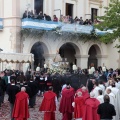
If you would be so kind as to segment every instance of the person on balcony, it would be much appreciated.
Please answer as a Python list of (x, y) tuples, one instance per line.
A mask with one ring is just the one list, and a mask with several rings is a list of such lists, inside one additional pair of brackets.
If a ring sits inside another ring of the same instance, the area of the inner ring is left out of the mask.
[(56, 15), (53, 15), (53, 20), (54, 22), (58, 22), (58, 19)]
[(27, 9), (23, 14), (23, 15), (22, 19), (27, 18)]

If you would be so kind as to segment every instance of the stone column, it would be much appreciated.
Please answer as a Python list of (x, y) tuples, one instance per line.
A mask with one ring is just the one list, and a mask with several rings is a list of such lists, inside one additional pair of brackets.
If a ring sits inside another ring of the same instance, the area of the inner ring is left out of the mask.
[(77, 67), (81, 67), (81, 55), (75, 55), (76, 61), (76, 63)]
[(96, 56), (98, 60), (98, 66), (103, 66), (103, 64), (106, 66), (108, 66), (107, 59), (108, 56), (106, 55), (98, 55)]
[(88, 68), (88, 59), (89, 55), (81, 55), (81, 60), (80, 65), (81, 69)]

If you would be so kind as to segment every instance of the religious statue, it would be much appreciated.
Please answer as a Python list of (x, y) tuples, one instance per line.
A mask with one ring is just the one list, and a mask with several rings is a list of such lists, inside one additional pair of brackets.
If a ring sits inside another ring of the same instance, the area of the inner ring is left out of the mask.
[(62, 59), (59, 53), (59, 50), (57, 50), (57, 52), (53, 61), (56, 63), (58, 63), (58, 62), (62, 61)]

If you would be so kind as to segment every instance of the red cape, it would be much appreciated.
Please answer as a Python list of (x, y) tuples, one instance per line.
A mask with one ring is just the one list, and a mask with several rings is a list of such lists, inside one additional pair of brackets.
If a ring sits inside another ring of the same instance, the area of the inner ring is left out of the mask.
[(55, 100), (56, 94), (54, 92), (50, 91), (46, 92), (45, 91), (44, 98), (41, 105), (39, 109), (39, 111), (51, 111), (52, 112), (56, 110), (56, 105)]
[(100, 120), (100, 118), (98, 114), (97, 115), (97, 110), (100, 103), (96, 98), (90, 98), (86, 100), (85, 103), (85, 112), (83, 116), (83, 119), (81, 120)]
[(82, 91), (82, 96), (84, 96), (87, 92), (88, 94), (88, 90), (84, 91), (83, 91), (81, 88), (77, 90), (76, 93), (80, 91), (81, 93)]
[(28, 102), (28, 98), (29, 98), (27, 93), (20, 91), (22, 92), (20, 92), (16, 94), (16, 98), (14, 106), (12, 116), (14, 117), (12, 118), (21, 119), (25, 119), (29, 118), (29, 113)]
[(76, 97), (74, 101), (75, 102), (74, 113), (74, 117), (77, 118), (82, 118), (83, 117), (84, 109), (85, 102), (83, 97)]
[(71, 113), (73, 112), (72, 101), (73, 103), (74, 99), (75, 92), (73, 88), (68, 89), (64, 88), (62, 91), (62, 98), (61, 98), (59, 111), (62, 113), (68, 112)]

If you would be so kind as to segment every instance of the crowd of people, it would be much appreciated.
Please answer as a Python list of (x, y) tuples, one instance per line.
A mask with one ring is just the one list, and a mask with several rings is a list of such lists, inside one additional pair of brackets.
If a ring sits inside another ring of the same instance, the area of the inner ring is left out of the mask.
[[(8, 96), (8, 101), (10, 102), (11, 114), (11, 120), (27, 120), (29, 117), (29, 108), (34, 108), (36, 103), (36, 97), (42, 97), (42, 102), (40, 105), (39, 111), (44, 111), (44, 120), (56, 120), (55, 115), (56, 107), (58, 106), (60, 112), (63, 116), (62, 120), (72, 120), (73, 118), (76, 120), (113, 120), (119, 120), (120, 116), (120, 102), (119, 104), (120, 96), (120, 71), (119, 69), (115, 70), (111, 69), (104, 71), (103, 72), (100, 66), (99, 68), (95, 70), (92, 74), (89, 74), (87, 69), (83, 70), (79, 69), (75, 71), (71, 71), (67, 70), (66, 73), (61, 74), (57, 72), (51, 73), (49, 69), (50, 68), (42, 69), (42, 71), (36, 71), (32, 75), (30, 70), (24, 75), (23, 71), (15, 70), (6, 70), (1, 72), (0, 75), (0, 107), (4, 102), (4, 97), (6, 93)], [(60, 102), (60, 105), (57, 103)]]
[(55, 15), (53, 15), (53, 19), (51, 18), (52, 17), (46, 14), (43, 14), (41, 10), (38, 15), (36, 12), (36, 11), (35, 9), (33, 13), (33, 10), (29, 11), (26, 10), (24, 13), (22, 18), (25, 19), (23, 18), (28, 18), (35, 19), (44, 20), (58, 22), (59, 21), (65, 23), (70, 23), (71, 24), (76, 23), (82, 25), (86, 25), (99, 24), (100, 20), (99, 22), (96, 18), (93, 22), (91, 19), (86, 19), (85, 22), (81, 16), (80, 18), (76, 16), (75, 18), (71, 18), (73, 17), (68, 15), (66, 16), (61, 15), (59, 20), (58, 17)]

